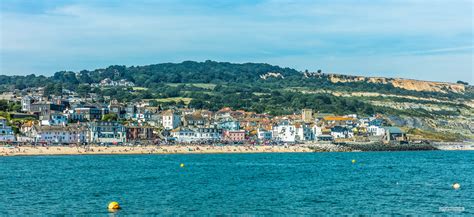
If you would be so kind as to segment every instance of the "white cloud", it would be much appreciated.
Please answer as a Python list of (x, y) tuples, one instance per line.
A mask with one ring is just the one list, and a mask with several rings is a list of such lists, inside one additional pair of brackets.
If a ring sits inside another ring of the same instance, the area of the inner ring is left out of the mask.
[(445, 53), (461, 51), (470, 51), (472, 55), (472, 52), (474, 48), (474, 46), (470, 45), (472, 46), (468, 46), (452, 47), (446, 48), (430, 49), (426, 50), (408, 51), (397, 55), (407, 55), (426, 54), (434, 54)]

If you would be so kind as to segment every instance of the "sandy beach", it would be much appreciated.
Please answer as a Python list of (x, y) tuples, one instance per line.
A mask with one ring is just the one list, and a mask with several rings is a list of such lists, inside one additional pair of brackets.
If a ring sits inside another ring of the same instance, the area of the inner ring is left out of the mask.
[(0, 156), (43, 155), (81, 155), (88, 154), (86, 155), (101, 154), (188, 154), (211, 153), (266, 153), (307, 152), (314, 152), (309, 147), (304, 145), (286, 146), (246, 146), (242, 145), (238, 146), (217, 146), (195, 145), (178, 145), (174, 146), (111, 146), (107, 147), (103, 146), (50, 146), (46, 147), (40, 146), (20, 146), (16, 147), (12, 146), (0, 146)]
[[(313, 143), (311, 144), (287, 145), (271, 146), (255, 145), (231, 145), (223, 146), (201, 145), (176, 145), (154, 146), (65, 146), (0, 146), (0, 156), (43, 155), (75, 155), (114, 154), (189, 154), (212, 153), (292, 153), (315, 152), (340, 152), (363, 151), (397, 151), (397, 149), (393, 150), (383, 148), (391, 146), (377, 146), (375, 145), (367, 146), (367, 150), (360, 147), (351, 147), (322, 143)], [(467, 151), (474, 150), (474, 144), (441, 145), (437, 144), (434, 149), (450, 151), (462, 150)], [(407, 151), (407, 149), (400, 149), (400, 147), (408, 147), (403, 145), (399, 147), (398, 151)], [(412, 150), (425, 150), (420, 147), (414, 147)]]

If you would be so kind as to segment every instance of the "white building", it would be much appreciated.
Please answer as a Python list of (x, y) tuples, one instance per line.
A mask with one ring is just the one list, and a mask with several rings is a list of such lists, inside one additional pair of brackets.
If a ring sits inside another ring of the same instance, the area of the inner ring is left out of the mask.
[(385, 129), (382, 127), (373, 125), (368, 127), (367, 128), (367, 133), (373, 136), (381, 136), (385, 135)]
[(35, 142), (42, 143), (48, 143), (46, 144), (57, 143), (64, 144), (83, 143), (87, 141), (87, 131), (85, 127), (77, 125), (73, 125), (69, 126), (33, 126), (31, 129), (30, 135), (34, 140)]
[(173, 111), (169, 110), (167, 111), (165, 111), (162, 115), (162, 124), (164, 128), (165, 129), (169, 130), (174, 129), (180, 126), (181, 124), (180, 116)]
[(21, 101), (22, 109), (20, 109), (24, 112), (29, 112), (30, 110), (31, 105), (33, 101), (33, 98), (29, 96), (26, 96), (22, 97)]
[(212, 128), (197, 128), (195, 132), (196, 136), (199, 140), (206, 141), (217, 141), (221, 139), (222, 135), (222, 129)]
[(118, 81), (113, 81), (113, 80), (109, 78), (105, 78), (98, 84), (92, 84), (91, 86), (97, 87), (98, 86), (105, 86), (103, 87), (110, 86), (119, 86), (134, 87), (135, 85), (134, 83), (126, 80), (127, 79), (122, 79)]
[(171, 132), (171, 137), (175, 138), (177, 142), (193, 142), (198, 140), (194, 131), (190, 130), (177, 130)]
[(312, 129), (314, 136), (315, 139), (319, 136), (323, 134), (322, 132), (322, 128), (316, 125), (315, 124), (312, 128)]
[(288, 142), (295, 142), (296, 140), (297, 133), (296, 131), (296, 127), (287, 123), (285, 123), (275, 126), (273, 126), (272, 131), (273, 138), (275, 141)]
[(175, 138), (177, 142), (187, 142), (208, 141), (217, 141), (221, 140), (222, 136), (222, 131), (221, 129), (213, 128), (197, 128), (192, 130), (190, 129), (176, 129), (172, 131), (171, 132), (171, 137)]
[(343, 138), (352, 138), (354, 136), (353, 132), (349, 129), (345, 127), (338, 126), (334, 126), (336, 127), (331, 128), (331, 135), (334, 139)]
[(41, 125), (48, 126), (65, 126), (68, 122), (68, 118), (66, 115), (58, 113), (54, 114), (52, 114), (45, 118), (46, 119), (41, 120)]

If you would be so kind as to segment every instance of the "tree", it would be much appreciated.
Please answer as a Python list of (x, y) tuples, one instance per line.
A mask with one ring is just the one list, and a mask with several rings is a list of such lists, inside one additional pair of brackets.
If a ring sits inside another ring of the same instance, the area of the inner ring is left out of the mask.
[(176, 106), (180, 108), (184, 108), (185, 106), (185, 105), (184, 101), (180, 100), (177, 102), (176, 101)]
[(79, 85), (76, 90), (76, 91), (79, 95), (79, 96), (83, 97), (87, 96), (87, 95), (90, 91), (90, 86), (86, 84), (79, 84)]
[(20, 103), (18, 102), (14, 103), (10, 103), (9, 107), (9, 111), (18, 112), (20, 112), (22, 107)]
[(189, 108), (201, 109), (204, 108), (204, 102), (198, 99), (192, 99), (189, 104), (188, 103)]
[(150, 100), (149, 103), (150, 106), (154, 107), (158, 106), (158, 101), (154, 100)]
[(45, 96), (56, 95), (62, 95), (62, 84), (60, 83), (55, 83), (57, 84), (51, 83), (50, 83), (45, 86), (44, 93)]
[(463, 82), (465, 81), (458, 80), (456, 83), (458, 84), (469, 85), (469, 83), (467, 82)]
[(105, 114), (102, 118), (101, 120), (104, 121), (117, 121), (118, 119), (118, 118), (117, 114)]
[(21, 110), (21, 104), (18, 102), (9, 102), (5, 100), (0, 100), (0, 111), (11, 112), (20, 112)]
[(82, 70), (79, 74), (79, 82), (89, 84), (93, 83), (93, 80), (90, 78), (89, 73), (88, 71), (84, 70)]
[(0, 111), (7, 111), (7, 110), (9, 106), (8, 107), (8, 102), (5, 100), (0, 100)]

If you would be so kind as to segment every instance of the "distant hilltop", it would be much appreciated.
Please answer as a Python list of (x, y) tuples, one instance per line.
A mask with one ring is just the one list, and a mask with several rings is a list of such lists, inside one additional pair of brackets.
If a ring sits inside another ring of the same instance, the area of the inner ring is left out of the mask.
[(335, 90), (339, 91), (360, 92), (392, 93), (418, 96), (422, 93), (427, 96), (452, 98), (454, 93), (458, 97), (467, 96), (470, 100), (474, 94), (474, 88), (465, 82), (459, 81), (455, 83), (427, 81), (399, 78), (373, 77), (357, 76), (323, 72), (319, 69), (317, 72), (301, 71), (286, 67), (286, 68), (263, 63), (242, 63), (242, 64), (212, 61), (208, 60), (204, 62), (186, 61), (179, 63), (164, 63), (141, 66), (125, 66), (115, 65), (100, 69), (90, 70), (83, 70), (78, 72), (66, 71), (57, 72), (50, 77), (30, 75), (26, 76), (12, 76), (0, 75), (0, 92), (11, 91), (15, 89), (23, 89), (27, 87), (41, 87), (50, 84), (62, 83), (62, 86), (68, 89), (75, 89), (80, 84), (89, 85), (94, 87), (105, 86), (114, 86), (155, 88), (157, 84), (172, 83), (181, 84), (198, 83), (227, 84), (231, 83), (260, 87), (261, 85), (285, 87), (289, 90), (297, 88), (299, 90), (303, 88), (315, 90)]

